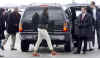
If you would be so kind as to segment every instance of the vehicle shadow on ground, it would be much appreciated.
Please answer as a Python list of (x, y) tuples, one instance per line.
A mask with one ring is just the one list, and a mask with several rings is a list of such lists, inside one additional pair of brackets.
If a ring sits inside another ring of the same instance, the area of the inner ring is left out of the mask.
[[(45, 54), (50, 53), (50, 49), (47, 47), (40, 47), (38, 52), (41, 53)], [(71, 52), (66, 52), (64, 51), (64, 47), (57, 47), (53, 49), (58, 53), (69, 53)], [(30, 51), (28, 52), (32, 52), (34, 51)]]

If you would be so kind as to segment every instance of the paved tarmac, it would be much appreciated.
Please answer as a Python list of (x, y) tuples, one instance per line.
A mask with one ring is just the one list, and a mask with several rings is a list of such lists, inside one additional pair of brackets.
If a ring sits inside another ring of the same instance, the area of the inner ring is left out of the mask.
[[(64, 46), (62, 46), (55, 48), (58, 53), (56, 56), (51, 56), (49, 51), (48, 48), (42, 48), (44, 47), (40, 48), (39, 53), (40, 51), (40, 55), (41, 56), (37, 57), (32, 56), (32, 52), (21, 52), (20, 47), (20, 42), (19, 35), (17, 35), (16, 46), (15, 46), (17, 49), (17, 51), (12, 51), (11, 52), (10, 47), (11, 42), (10, 37), (6, 45), (5, 46), (5, 51), (1, 51), (0, 49), (0, 54), (3, 54), (5, 57), (2, 58), (100, 58), (100, 50), (97, 49), (97, 44), (96, 42), (95, 49), (95, 50), (91, 52), (88, 52), (88, 53), (84, 55), (85, 54), (80, 54), (76, 55), (71, 52), (72, 53), (65, 53), (63, 47)], [(30, 50), (34, 49), (33, 48), (32, 44), (31, 46), (30, 44)]]

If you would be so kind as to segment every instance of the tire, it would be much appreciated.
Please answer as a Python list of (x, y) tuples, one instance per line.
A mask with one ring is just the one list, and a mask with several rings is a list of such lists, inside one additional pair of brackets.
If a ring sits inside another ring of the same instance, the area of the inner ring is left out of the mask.
[(65, 43), (64, 48), (65, 52), (71, 52), (72, 50), (72, 35), (70, 33), (66, 33), (65, 38)]
[(70, 42), (66, 42), (66, 45), (65, 43), (64, 48), (65, 52), (71, 52), (71, 46)]
[(28, 52), (29, 47), (29, 43), (28, 40), (21, 40), (21, 48), (22, 52)]

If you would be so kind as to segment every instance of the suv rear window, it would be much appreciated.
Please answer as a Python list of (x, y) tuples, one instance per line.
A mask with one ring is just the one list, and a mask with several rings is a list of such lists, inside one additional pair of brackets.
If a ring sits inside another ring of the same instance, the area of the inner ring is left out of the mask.
[[(57, 24), (58, 23), (64, 20), (64, 14), (61, 8), (59, 7), (48, 7), (48, 10), (49, 14), (48, 12), (49, 16), (49, 20), (57, 20)], [(32, 17), (35, 13), (36, 12), (41, 16), (42, 13), (45, 7), (31, 7), (27, 9), (24, 14), (22, 22), (23, 21), (31, 21), (32, 19)]]

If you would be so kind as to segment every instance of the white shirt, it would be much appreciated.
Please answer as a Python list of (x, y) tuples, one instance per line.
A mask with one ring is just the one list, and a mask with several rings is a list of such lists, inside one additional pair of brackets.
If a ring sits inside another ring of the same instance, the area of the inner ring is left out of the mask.
[(86, 14), (87, 13), (83, 13), (82, 16), (82, 20), (83, 20)]
[(93, 17), (96, 21), (96, 8), (93, 8)]

